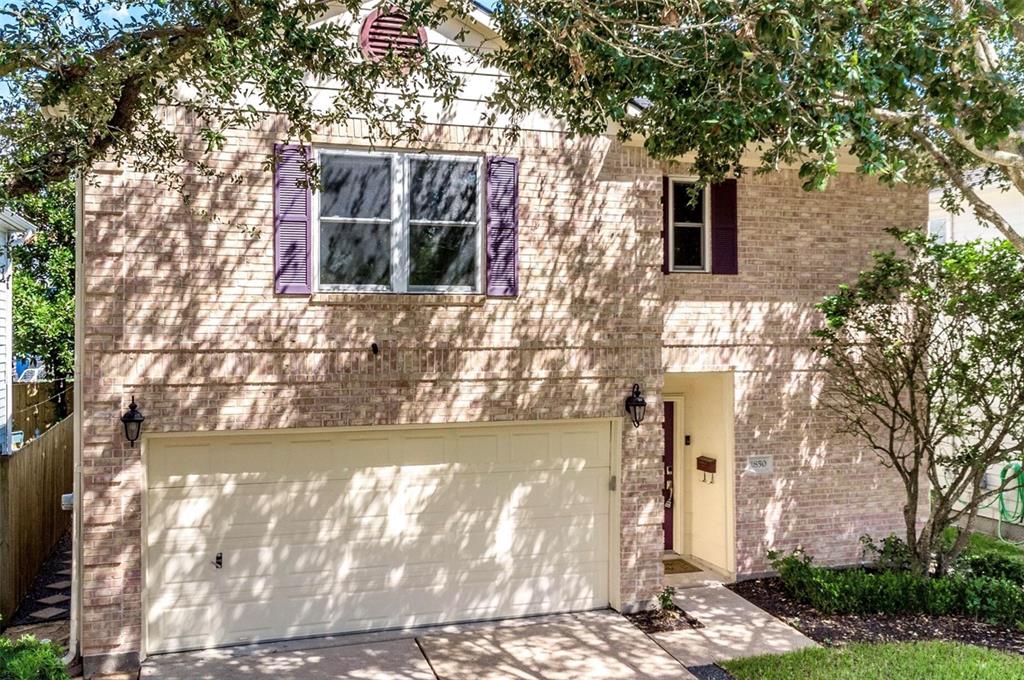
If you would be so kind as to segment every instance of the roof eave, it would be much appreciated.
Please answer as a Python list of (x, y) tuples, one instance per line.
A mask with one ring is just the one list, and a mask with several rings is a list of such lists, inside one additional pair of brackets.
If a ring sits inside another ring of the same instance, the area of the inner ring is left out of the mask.
[(26, 234), (33, 231), (37, 228), (30, 222), (16, 213), (8, 209), (2, 209), (0, 212), (0, 232), (5, 233), (17, 233)]

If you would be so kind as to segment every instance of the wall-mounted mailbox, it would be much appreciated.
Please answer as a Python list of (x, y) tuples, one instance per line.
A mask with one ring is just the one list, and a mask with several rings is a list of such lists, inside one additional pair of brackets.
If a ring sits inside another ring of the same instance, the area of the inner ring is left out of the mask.
[(717, 462), (715, 458), (704, 456), (700, 456), (696, 458), (697, 470), (705, 473), (712, 474), (716, 474), (716, 464)]

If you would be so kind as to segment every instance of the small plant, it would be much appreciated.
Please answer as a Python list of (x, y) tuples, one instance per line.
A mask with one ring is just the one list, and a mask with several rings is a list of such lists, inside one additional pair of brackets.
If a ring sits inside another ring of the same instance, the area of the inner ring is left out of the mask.
[(0, 677), (4, 680), (69, 680), (69, 676), (62, 660), (62, 649), (53, 643), (40, 641), (32, 636), (24, 636), (16, 641), (0, 637)]
[(911, 569), (913, 562), (913, 554), (905, 542), (893, 533), (883, 539), (880, 546), (876, 544), (870, 535), (865, 534), (860, 537), (864, 559), (871, 561), (874, 567), (881, 571), (905, 571)]
[(676, 607), (674, 601), (674, 597), (676, 593), (676, 589), (671, 586), (666, 586), (659, 594), (657, 597), (660, 609), (665, 610), (674, 610)]

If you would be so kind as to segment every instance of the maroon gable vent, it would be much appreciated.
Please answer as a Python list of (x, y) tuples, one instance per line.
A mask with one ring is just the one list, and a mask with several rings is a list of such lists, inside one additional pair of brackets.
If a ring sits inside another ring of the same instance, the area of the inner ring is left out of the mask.
[(406, 26), (409, 17), (395, 8), (385, 9), (378, 8), (369, 14), (363, 24), (360, 36), (360, 46), (364, 56), (368, 59), (378, 61), (386, 56), (391, 49), (400, 54), (424, 47), (427, 43), (427, 33), (424, 27), (413, 28)]

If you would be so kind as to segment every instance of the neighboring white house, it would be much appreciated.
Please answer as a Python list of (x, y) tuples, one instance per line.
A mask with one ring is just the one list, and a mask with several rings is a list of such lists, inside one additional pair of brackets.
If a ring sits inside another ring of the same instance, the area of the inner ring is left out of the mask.
[(12, 302), (12, 276), (10, 254), (9, 250), (13, 240), (34, 230), (34, 226), (22, 217), (8, 210), (0, 210), (0, 455), (9, 454), (11, 449), (12, 393), (13, 367), (12, 353), (13, 341)]
[[(966, 205), (960, 214), (952, 214), (941, 206), (942, 190), (937, 189), (930, 192), (929, 215), (929, 234), (937, 237), (944, 242), (964, 242), (981, 239), (993, 239), (1001, 237), (997, 229), (981, 222), (970, 207)], [(997, 187), (992, 186), (977, 190), (980, 197), (995, 208), (1010, 224), (1019, 233), (1024, 234), (1024, 198), (1016, 190), (1004, 191)]]

